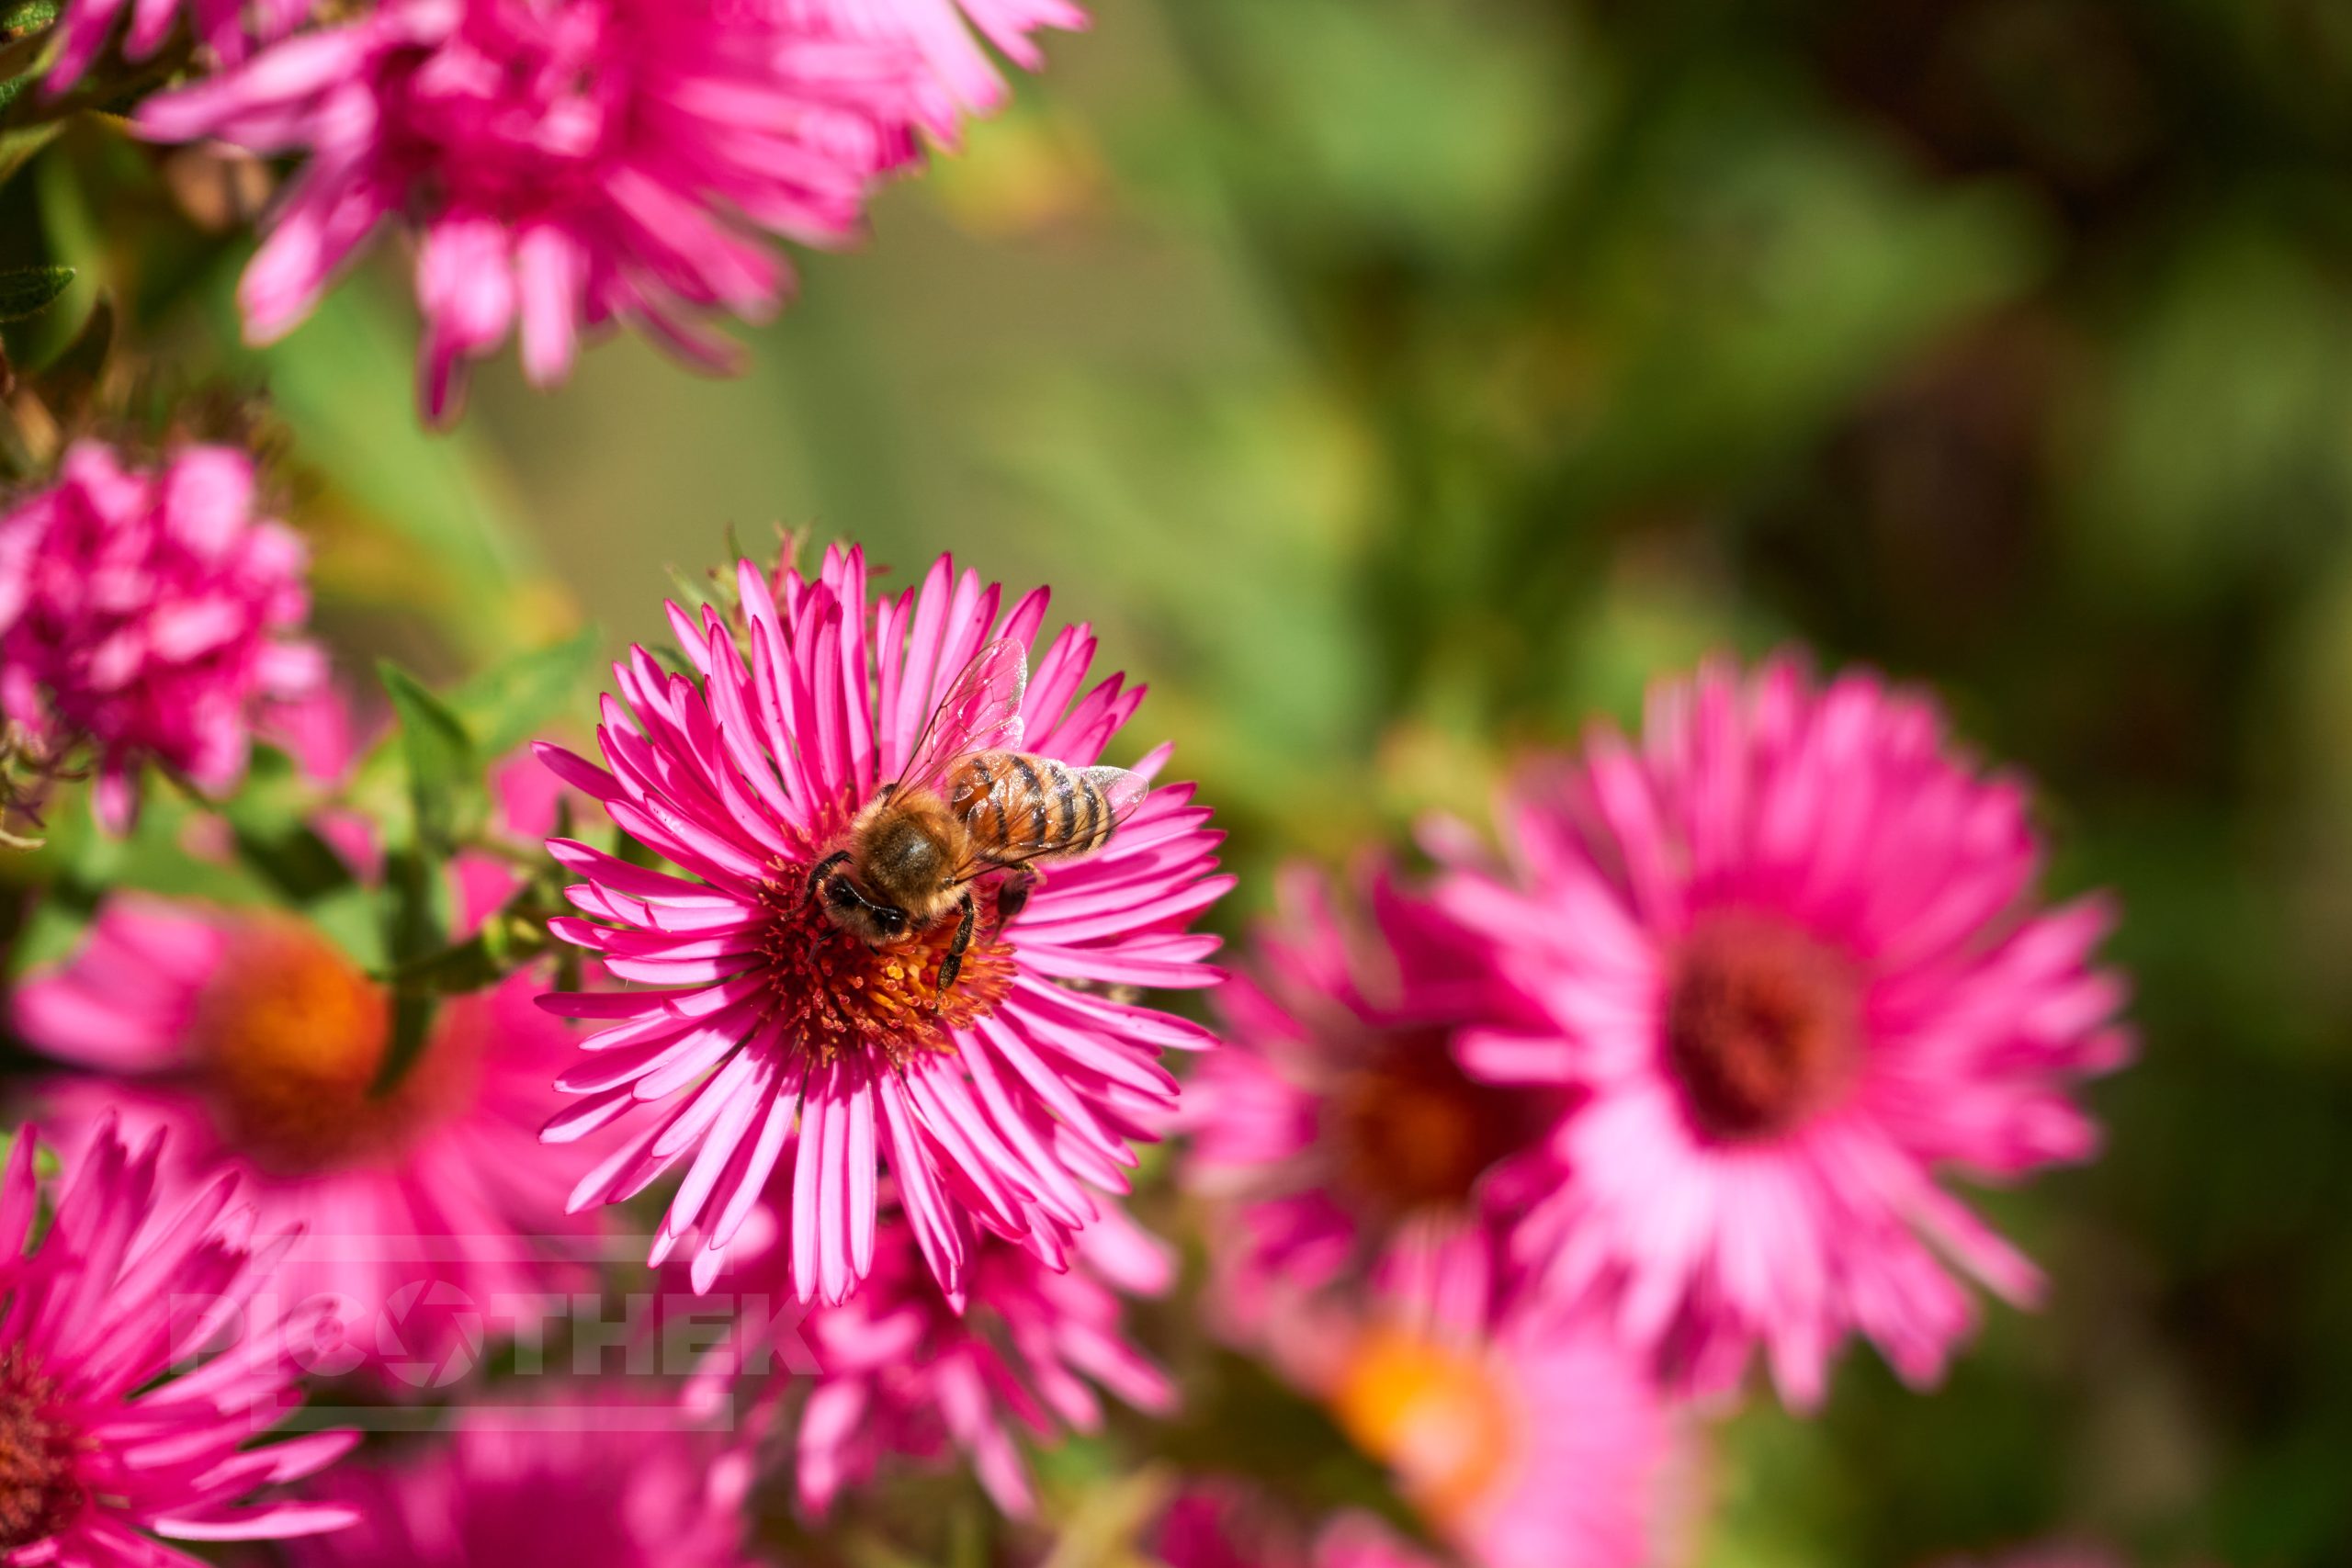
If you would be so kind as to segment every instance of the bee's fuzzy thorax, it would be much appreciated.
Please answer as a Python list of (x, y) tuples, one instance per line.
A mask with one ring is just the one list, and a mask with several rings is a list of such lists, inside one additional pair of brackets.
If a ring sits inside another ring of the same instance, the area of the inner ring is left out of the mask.
[(958, 869), (971, 862), (968, 829), (950, 813), (944, 802), (930, 790), (887, 791), (859, 811), (842, 846), (850, 857), (847, 869), (859, 888), (871, 901), (901, 910), (912, 930), (936, 923), (956, 906)]

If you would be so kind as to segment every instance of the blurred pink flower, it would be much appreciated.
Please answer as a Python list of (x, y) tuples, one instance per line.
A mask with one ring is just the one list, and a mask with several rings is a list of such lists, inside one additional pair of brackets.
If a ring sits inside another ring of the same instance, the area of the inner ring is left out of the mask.
[(1572, 1175), (1520, 1225), (1515, 1244), (1557, 1303), (1603, 1302), (1623, 1332), (1707, 1392), (1734, 1386), (1760, 1342), (1784, 1398), (1804, 1407), (1822, 1397), (1830, 1354), (1850, 1330), (1871, 1337), (1909, 1381), (1934, 1380), (1973, 1311), (1939, 1251), (2014, 1302), (2037, 1293), (2037, 1271), (1937, 1184), (1944, 1168), (1997, 1179), (2093, 1152), (2094, 1130), (2071, 1097), (2077, 1080), (2126, 1060), (2122, 981), (2090, 958), (2111, 917), (2098, 898), (2046, 913), (2031, 903), (2040, 855), (2021, 787), (1949, 748), (1932, 702), (1854, 674), (1817, 690), (1793, 660), (1779, 659), (1747, 682), (1723, 665), (1654, 692), (1641, 750), (1599, 733), (1579, 760), (1538, 770), (1503, 811), (1514, 863), (1498, 871), (1459, 852), (1441, 902), (1492, 942), (1503, 965), (1551, 1014), (1542, 1032), (1494, 1030), (1464, 1043), (1464, 1065), (1491, 1083), (1581, 1090), (1558, 1135)]
[(1150, 1541), (1153, 1559), (1167, 1568), (1436, 1568), (1436, 1560), (1401, 1539), (1388, 1526), (1370, 1515), (1350, 1512), (1331, 1517), (1307, 1539), (1305, 1531), (1293, 1529), (1257, 1496), (1232, 1484), (1215, 1482), (1188, 1485), (1166, 1506)]
[(526, 375), (543, 387), (567, 375), (582, 331), (621, 320), (645, 327), (695, 363), (724, 367), (733, 350), (696, 323), (710, 311), (762, 318), (788, 293), (792, 274), (765, 235), (823, 246), (855, 237), (872, 178), (912, 156), (913, 89), (920, 64), (906, 49), (846, 38), (809, 6), (759, 0), (387, 0), (353, 21), (277, 44), (237, 71), (149, 100), (139, 113), (141, 132), (165, 141), (216, 137), (266, 154), (306, 154), (239, 289), (249, 338), (272, 342), (306, 317), (341, 266), (387, 221), (416, 229), (415, 289), (425, 321), (419, 371), (424, 409), (436, 422), (455, 410), (466, 360), (488, 355), (517, 332)]
[(155, 53), (171, 36), (175, 26), (184, 13), (196, 40), (232, 64), (244, 57), (251, 40), (273, 40), (289, 31), (310, 14), (317, 0), (66, 0), (58, 54), (47, 78), (47, 90), (60, 94), (74, 85), (110, 39), (128, 10), (130, 25), (121, 43), (125, 58), (141, 62)]
[(1589, 1316), (1567, 1320), (1493, 1307), (1460, 1276), (1433, 1269), (1416, 1275), (1401, 1269), (1384, 1288), (1295, 1310), (1277, 1321), (1273, 1359), (1288, 1380), (1321, 1399), (1359, 1450), (1385, 1463), (1430, 1530), (1476, 1568), (1644, 1568), (1674, 1557), (1669, 1548), (1695, 1513), (1690, 1438), (1659, 1395), (1645, 1362)]
[(752, 1561), (743, 1547), (750, 1463), (715, 1433), (681, 1427), (659, 1407), (621, 1403), (592, 1384), (570, 1385), (570, 1400), (544, 1399), (544, 1408), (502, 1407), (466, 1413), (448, 1439), (424, 1454), (339, 1469), (329, 1480), (325, 1495), (356, 1511), (362, 1522), (351, 1529), (302, 1543), (286, 1554), (294, 1568), (460, 1568), (549, 1563), (570, 1568), (734, 1568)]
[(821, 18), (847, 36), (878, 40), (910, 49), (923, 66), (915, 86), (915, 113), (924, 128), (944, 140), (954, 140), (963, 112), (984, 114), (1001, 107), (1006, 96), (1004, 84), (980, 38), (1027, 71), (1040, 68), (1044, 57), (1030, 35), (1048, 28), (1075, 29), (1087, 26), (1087, 13), (1071, 0), (773, 0), (779, 5)]
[[(872, 1273), (846, 1302), (779, 1321), (745, 1309), (727, 1339), (706, 1359), (688, 1392), (692, 1407), (716, 1409), (741, 1368), (760, 1371), (765, 1381), (752, 1396), (754, 1409), (774, 1410), (804, 1382), (808, 1396), (798, 1409), (794, 1472), (802, 1507), (821, 1516), (843, 1489), (865, 1483), (890, 1457), (933, 1461), (959, 1452), (1005, 1512), (1026, 1516), (1033, 1501), (1013, 1427), (1049, 1439), (1065, 1428), (1091, 1433), (1102, 1425), (1097, 1386), (1140, 1411), (1159, 1415), (1172, 1409), (1175, 1392), (1163, 1373), (1125, 1337), (1123, 1295), (1162, 1295), (1174, 1272), (1169, 1249), (1105, 1200), (1095, 1220), (1050, 1266), (1024, 1248), (989, 1236), (979, 1239), (969, 1265), (969, 1301), (959, 1308), (944, 1298), (915, 1247), (909, 1225), (886, 1213)], [(740, 1303), (789, 1299), (791, 1228), (776, 1205), (764, 1205), (736, 1247), (723, 1281)], [(793, 1346), (772, 1342), (780, 1321), (800, 1337)]]
[[(1122, 1192), (1135, 1141), (1155, 1137), (1177, 1099), (1159, 1050), (1210, 1043), (1198, 1026), (1119, 998), (1117, 987), (1209, 986), (1216, 938), (1185, 929), (1231, 882), (1213, 874), (1216, 839), (1185, 785), (1153, 789), (1101, 851), (1048, 870), (1016, 919), (1001, 920), (988, 882), (977, 885), (989, 908), (952, 990), (937, 984), (954, 919), (876, 949), (835, 925), (808, 892), (811, 868), (915, 752), (924, 726), (978, 649), (995, 637), (1031, 645), (1046, 612), (1041, 589), (1000, 615), (1001, 591), (940, 559), (918, 588), (869, 604), (863, 554), (829, 550), (816, 580), (740, 568), (743, 627), (671, 607), (672, 626), (699, 680), (665, 672), (641, 647), (619, 668), (598, 738), (612, 772), (553, 747), (540, 752), (564, 781), (602, 800), (616, 826), (694, 878), (645, 869), (570, 840), (549, 847), (582, 880), (570, 894), (592, 920), (557, 920), (555, 933), (598, 954), (612, 976), (656, 988), (545, 998), (552, 1011), (605, 1022), (560, 1086), (585, 1098), (547, 1130), (559, 1142), (673, 1096), (684, 1100), (580, 1184), (574, 1205), (625, 1200), (692, 1156), (662, 1228), (654, 1260), (699, 1227), (695, 1280), (705, 1285), (756, 1206), (797, 1123), (799, 1135), (789, 1178), (793, 1280), (801, 1297), (839, 1302), (875, 1267), (878, 1165), (887, 1165), (922, 1258), (956, 1302), (973, 1288), (975, 1226), (1023, 1242), (1048, 1260), (1097, 1211), (1080, 1184)], [(1115, 674), (1080, 694), (1096, 643), (1080, 625), (1054, 638), (1020, 700), (1028, 753), (1092, 764), (1144, 695)], [(1148, 778), (1166, 760), (1164, 748), (1137, 767)]]
[(293, 637), (308, 617), (304, 545), (289, 529), (254, 514), (254, 471), (244, 453), (210, 446), (184, 448), (153, 470), (133, 471), (106, 445), (83, 441), (67, 451), (56, 483), (22, 500), (0, 518), (0, 708), (60, 753), (88, 744), (96, 759), (95, 807), (102, 821), (119, 832), (136, 816), (139, 769), (153, 759), (213, 793), (232, 789), (245, 771), (252, 725), (268, 701), (301, 696), (324, 680), (324, 658), (314, 645)]
[[(571, 1032), (533, 1004), (541, 982), (521, 972), (489, 991), (446, 1000), (419, 1058), (390, 1092), (374, 1088), (391, 1035), (389, 996), (320, 931), (291, 917), (216, 909), (124, 893), (104, 904), (80, 952), (66, 964), (27, 980), (13, 997), (13, 1026), (38, 1051), (86, 1070), (45, 1080), (35, 1092), (73, 1159), (113, 1116), (135, 1131), (172, 1129), (165, 1188), (174, 1191), (234, 1170), (266, 1224), (306, 1227), (310, 1238), (280, 1274), (280, 1292), (339, 1302), (345, 1337), (313, 1370), (367, 1371), (390, 1386), (435, 1387), (458, 1381), (479, 1360), (482, 1336), (527, 1325), (553, 1298), (590, 1279), (581, 1263), (561, 1257), (602, 1228), (563, 1211), (563, 1195), (585, 1158), (567, 1168), (537, 1146), (537, 1128), (560, 1103), (550, 1080), (573, 1052)], [(471, 927), (503, 897), (513, 874), (485, 856), (465, 856), (452, 868), (461, 924)]]
[(264, 1310), (277, 1266), (297, 1237), (277, 1233), (256, 1239), (252, 1211), (232, 1208), (234, 1181), (216, 1180), (184, 1204), (158, 1204), (158, 1139), (148, 1138), (134, 1156), (109, 1123), (96, 1130), (68, 1170), (53, 1218), (31, 1243), (40, 1200), (33, 1129), (20, 1132), (0, 1177), (0, 1450), (6, 1469), (0, 1495), (0, 1558), (10, 1563), (176, 1564), (200, 1568), (201, 1561), (153, 1538), (192, 1541), (279, 1539), (345, 1527), (355, 1516), (335, 1504), (287, 1500), (239, 1506), (255, 1489), (310, 1477), (349, 1450), (357, 1435), (332, 1430), (251, 1447), (300, 1406), (298, 1358), (326, 1323), (315, 1308), (282, 1317)]
[(1193, 1134), (1184, 1174), (1193, 1190), (1232, 1201), (1212, 1231), (1219, 1307), (1233, 1332), (1250, 1337), (1287, 1295), (1378, 1280), (1403, 1265), (1458, 1276), (1466, 1289), (1487, 1294), (1491, 1219), (1517, 1216), (1558, 1179), (1542, 1150), (1559, 1109), (1553, 1096), (1477, 1083), (1454, 1060), (1454, 1043), (1462, 1030), (1504, 1023), (1533, 1028), (1541, 1015), (1487, 961), (1488, 941), (1398, 888), (1385, 869), (1363, 879), (1364, 920), (1345, 919), (1315, 873), (1294, 867), (1279, 882), (1282, 918), (1258, 931), (1253, 966), (1218, 992), (1226, 1046), (1204, 1059), (1187, 1087), (1183, 1123)]

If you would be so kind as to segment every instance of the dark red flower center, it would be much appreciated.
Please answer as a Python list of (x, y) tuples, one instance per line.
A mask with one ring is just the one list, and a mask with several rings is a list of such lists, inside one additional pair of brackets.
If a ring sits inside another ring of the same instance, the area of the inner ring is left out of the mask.
[(1430, 1029), (1400, 1032), (1385, 1040), (1370, 1063), (1342, 1075), (1328, 1099), (1322, 1141), (1335, 1153), (1337, 1184), (1368, 1206), (1388, 1215), (1464, 1203), (1486, 1169), (1524, 1146), (1531, 1129), (1521, 1098), (1469, 1078), (1453, 1061), (1447, 1031)]
[(20, 1343), (0, 1353), (0, 1552), (12, 1551), (58, 1534), (73, 1523), (86, 1500), (75, 1461), (85, 1444), (64, 1418), (55, 1381), (46, 1376)]
[(943, 992), (937, 981), (957, 927), (956, 913), (888, 944), (875, 947), (836, 924), (807, 893), (808, 863), (779, 863), (763, 894), (771, 917), (761, 943), (774, 1016), (782, 1015), (785, 1039), (797, 1042), (820, 1064), (847, 1053), (870, 1052), (896, 1067), (922, 1054), (953, 1049), (953, 1032), (993, 1013), (1008, 995), (1019, 971), (1013, 949), (998, 935), (991, 890), (978, 897), (979, 918), (956, 984)]
[(1666, 1014), (1666, 1055), (1693, 1122), (1709, 1136), (1724, 1142), (1753, 1141), (1782, 1134), (1842, 1098), (1854, 1081), (1860, 1048), (1860, 991), (1850, 961), (1786, 921), (1740, 911), (1703, 916), (1672, 955)]
[(385, 1156), (471, 1096), (478, 1075), (481, 1039), (470, 998), (444, 1007), (423, 1056), (388, 1091), (375, 1092), (392, 1034), (387, 993), (319, 931), (291, 920), (257, 921), (233, 933), (218, 971), (198, 1002), (196, 1034), (206, 1081), (224, 1140), (270, 1170), (300, 1175)]

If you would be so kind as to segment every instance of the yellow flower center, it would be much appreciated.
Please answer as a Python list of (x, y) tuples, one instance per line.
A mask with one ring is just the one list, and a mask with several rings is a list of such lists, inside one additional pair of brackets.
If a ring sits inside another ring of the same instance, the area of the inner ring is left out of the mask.
[(954, 1032), (994, 1012), (1009, 994), (1019, 973), (1012, 948), (1000, 938), (989, 898), (981, 899), (979, 922), (956, 986), (942, 992), (938, 976), (958, 924), (953, 914), (883, 947), (874, 947), (833, 923), (807, 894), (807, 864), (780, 862), (763, 895), (770, 918), (761, 943), (774, 1014), (782, 1016), (785, 1035), (822, 1064), (846, 1053), (869, 1054), (900, 1067), (922, 1054), (952, 1051)]
[(266, 1168), (284, 1174), (308, 1174), (384, 1156), (470, 1093), (477, 1068), (478, 1030), (450, 1027), (463, 1002), (447, 1006), (422, 1056), (388, 1093), (372, 1093), (391, 1039), (391, 1009), (386, 993), (317, 931), (291, 920), (266, 920), (234, 932), (220, 966), (198, 1004), (198, 1055), (224, 1139)]
[(1489, 1495), (1502, 1475), (1517, 1447), (1516, 1409), (1489, 1362), (1471, 1349), (1446, 1345), (1396, 1327), (1369, 1330), (1351, 1355), (1331, 1399), (1335, 1419), (1361, 1449), (1392, 1467), (1408, 1498), (1435, 1523), (1452, 1523)]

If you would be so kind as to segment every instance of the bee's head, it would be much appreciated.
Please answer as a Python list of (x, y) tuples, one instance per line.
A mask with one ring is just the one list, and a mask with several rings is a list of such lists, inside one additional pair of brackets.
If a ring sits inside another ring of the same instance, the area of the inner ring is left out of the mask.
[(904, 909), (869, 898), (845, 875), (836, 875), (823, 886), (823, 905), (835, 924), (875, 945), (903, 936), (910, 924)]

